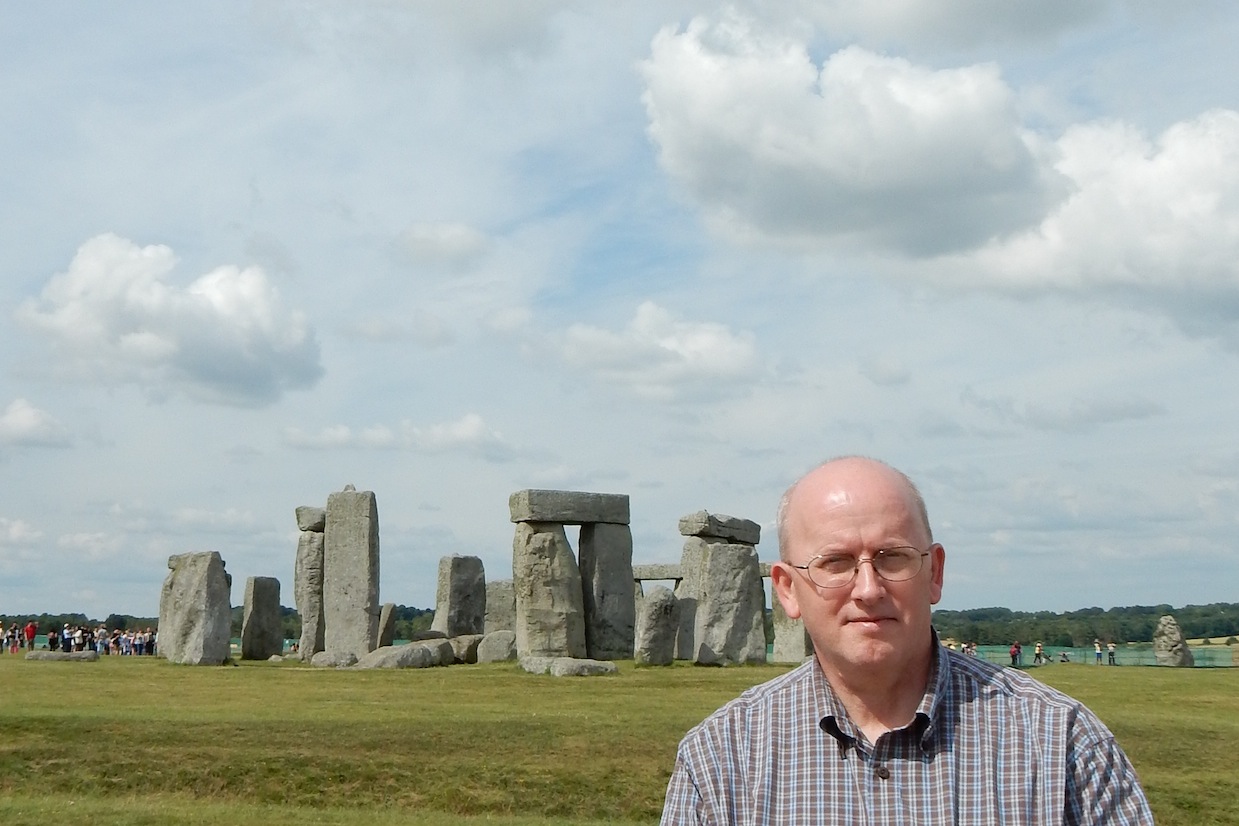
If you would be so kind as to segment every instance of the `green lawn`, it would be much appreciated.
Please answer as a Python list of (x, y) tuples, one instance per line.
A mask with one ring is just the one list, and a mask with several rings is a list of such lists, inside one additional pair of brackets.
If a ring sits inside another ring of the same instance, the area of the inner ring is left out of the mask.
[[(159, 659), (106, 658), (96, 663), (41, 663), (0, 656), (0, 824), (433, 824), (656, 823), (676, 744), (683, 732), (744, 688), (783, 672), (786, 667), (636, 669), (623, 663), (619, 677), (563, 679), (526, 675), (511, 664), (415, 670), (347, 672), (258, 663), (216, 668), (175, 667)], [(1114, 729), (1139, 770), (1160, 824), (1239, 823), (1239, 785), (1229, 778), (1234, 747), (1239, 744), (1239, 669), (1100, 668), (1068, 664), (1036, 670), (1034, 674), (1084, 700)]]

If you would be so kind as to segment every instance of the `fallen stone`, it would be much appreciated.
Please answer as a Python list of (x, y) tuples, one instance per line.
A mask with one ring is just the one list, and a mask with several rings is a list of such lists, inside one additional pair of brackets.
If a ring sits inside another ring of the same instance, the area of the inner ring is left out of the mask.
[(243, 618), (241, 634), (241, 660), (264, 660), (283, 651), (283, 627), (280, 606), (280, 583), (275, 577), (247, 577), (243, 606)]
[(172, 555), (168, 561), (169, 572), (162, 586), (159, 621), (159, 654), (174, 663), (201, 665), (217, 665), (231, 660), (230, 632), (231, 628), (230, 577), (225, 570), (225, 564), (218, 552), (211, 551)]
[(350, 667), (358, 661), (356, 655), (349, 651), (321, 651), (313, 655), (310, 661), (311, 665), (315, 667), (345, 668)]
[(394, 646), (383, 646), (358, 659), (354, 667), (358, 669), (389, 668), (416, 668), (437, 667), (445, 664), (442, 650), (438, 644), (432, 643), (411, 643)]
[(357, 658), (377, 648), (379, 612), (379, 531), (377, 505), (374, 492), (357, 491), (349, 486), (328, 496), (324, 554), (323, 597), (326, 651), (351, 651)]
[(486, 583), (486, 607), (484, 623), (484, 633), (488, 634), (502, 630), (514, 630), (516, 621), (515, 594), (512, 580), (495, 580)]
[(526, 489), (511, 494), (509, 501), (510, 518), (512, 522), (538, 522), (579, 525), (599, 522), (619, 524), (630, 524), (629, 496), (625, 494), (609, 494), (585, 492), (550, 490)]
[(25, 654), (25, 659), (31, 661), (72, 661), (91, 662), (98, 661), (100, 655), (94, 650), (87, 650), (75, 652), (70, 652), (43, 650), (30, 651)]
[(483, 562), (479, 557), (473, 556), (452, 555), (441, 558), (439, 563), (436, 596), (436, 608), (431, 628), (442, 632), (449, 638), (464, 635), (484, 633), (487, 592)]
[(295, 605), (301, 620), (301, 632), (298, 648), (299, 658), (307, 662), (317, 653), (325, 649), (325, 629), (323, 607), (323, 587), (325, 536), (322, 532), (303, 531), (299, 536), (295, 563), (294, 590)]
[(517, 659), (516, 638), (514, 631), (503, 629), (487, 633), (479, 643), (476, 652), (478, 663), (501, 662)]
[(676, 638), (679, 627), (679, 603), (672, 591), (664, 586), (655, 586), (640, 602), (640, 607), (637, 614), (634, 650), (634, 659), (637, 665), (671, 665), (674, 659)]
[(756, 545), (760, 539), (760, 525), (752, 520), (743, 519), (723, 514), (712, 514), (706, 510), (703, 510), (681, 517), (679, 521), (679, 533), (684, 536), (697, 536), (728, 540), (741, 544)]
[(520, 656), (551, 656), (584, 657), (586, 653), (583, 600), (580, 572), (562, 525), (533, 522), (517, 523), (514, 537), (512, 566), (516, 601), (516, 639)]
[(299, 530), (321, 533), (325, 531), (326, 511), (323, 507), (309, 506), (298, 506), (295, 510), (296, 519)]
[(454, 662), (462, 664), (474, 664), (478, 662), (478, 647), (485, 635), (479, 634), (468, 634), (448, 638), (448, 643), (452, 646)]
[(554, 657), (521, 657), (520, 664), (525, 671), (535, 674), (547, 674), (558, 677), (583, 676), (604, 676), (618, 674), (618, 668), (615, 663), (584, 658)]
[(279, 663), (284, 661), (285, 657), (279, 654), (274, 654), (268, 658), (268, 661), (274, 663)]
[(582, 590), (587, 657), (599, 660), (629, 659), (633, 658), (635, 621), (634, 608), (634, 585), (632, 560), (632, 535), (628, 525), (592, 523), (580, 527), (579, 561)]
[(411, 641), (442, 640), (447, 638), (445, 633), (441, 631), (430, 629), (415, 631), (411, 633)]
[(1156, 663), (1161, 666), (1186, 667), (1194, 667), (1194, 658), (1189, 648), (1179, 625), (1173, 616), (1165, 615), (1160, 618), (1153, 635), (1153, 650)]

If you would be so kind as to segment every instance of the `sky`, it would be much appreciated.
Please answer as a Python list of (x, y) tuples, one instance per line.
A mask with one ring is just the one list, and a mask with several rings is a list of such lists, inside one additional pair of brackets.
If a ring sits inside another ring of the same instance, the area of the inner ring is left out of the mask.
[(277, 576), (292, 607), (297, 505), (319, 505), (347, 484), (376, 492), (380, 521), (381, 601), (433, 608), (439, 558), (476, 554), (493, 580), (512, 576), (508, 494), (526, 487), (629, 494), (636, 564), (679, 561), (678, 517), (702, 509), (759, 521), (761, 559), (775, 559), (774, 510), (785, 487), (824, 458), (858, 453), (886, 460), (917, 481), (948, 559), (941, 609), (1047, 610), (1239, 601), (1239, 51), (1239, 9), (1232, 2), (999, 4), (985, 0), (712, 2), (222, 2), (0, 4), (0, 613), (156, 614), (169, 554), (219, 550), (241, 603), (247, 576)]

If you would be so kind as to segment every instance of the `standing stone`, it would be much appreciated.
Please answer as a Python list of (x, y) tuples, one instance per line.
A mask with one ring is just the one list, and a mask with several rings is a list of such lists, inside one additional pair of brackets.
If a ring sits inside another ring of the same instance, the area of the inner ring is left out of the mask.
[(452, 555), (441, 558), (439, 562), (435, 612), (431, 629), (443, 632), (448, 638), (483, 633), (485, 625), (486, 601), (487, 594), (483, 562), (479, 557)]
[(384, 603), (381, 608), (379, 624), (379, 634), (378, 647), (384, 647), (393, 645), (395, 633), (395, 622), (396, 618), (395, 611), (396, 607), (394, 603)]
[(225, 572), (225, 565), (219, 553), (212, 551), (188, 553), (170, 556), (168, 562), (170, 571), (162, 586), (159, 621), (159, 653), (172, 663), (219, 665), (230, 660), (231, 605), (230, 600), (231, 577)]
[(1194, 666), (1194, 658), (1187, 644), (1180, 627), (1172, 615), (1161, 616), (1153, 635), (1153, 647), (1156, 663), (1163, 666), (1190, 667)]
[(376, 498), (372, 491), (356, 491), (351, 484), (342, 491), (330, 494), (327, 503), (324, 559), (323, 596), (325, 631), (325, 650), (329, 652), (348, 652), (359, 658), (377, 647), (379, 611), (379, 534)]
[(673, 592), (665, 586), (655, 586), (640, 602), (640, 607), (636, 619), (636, 633), (634, 659), (637, 665), (671, 665), (674, 659), (676, 639), (679, 627), (679, 604)]
[(676, 659), (685, 660), (694, 660), (696, 645), (696, 620), (697, 610), (703, 586), (703, 569), (708, 542), (698, 537), (691, 537), (685, 540), (679, 567), (681, 578), (677, 584), (674, 592), (680, 606), (679, 615), (680, 626), (676, 642)]
[(629, 659), (633, 657), (635, 632), (635, 595), (632, 560), (632, 537), (628, 524), (592, 523), (581, 526), (579, 546), (580, 573), (582, 581), (587, 655), (590, 659), (605, 660)]
[(496, 580), (486, 583), (486, 607), (484, 625), (484, 634), (490, 634), (495, 631), (505, 630), (510, 631), (514, 630), (516, 619), (515, 594), (512, 580)]
[(695, 614), (693, 662), (706, 665), (723, 665), (766, 662), (766, 645), (764, 627), (765, 594), (755, 549), (748, 544), (707, 543), (703, 556), (701, 588)]
[(516, 643), (519, 656), (585, 658), (586, 652), (582, 587), (580, 572), (562, 524), (522, 522), (516, 525), (513, 547), (513, 568), (516, 611)]
[(774, 641), (772, 659), (773, 663), (801, 663), (814, 652), (812, 642), (801, 619), (793, 619), (787, 616), (781, 601), (774, 595), (772, 599), (772, 617), (774, 632)]
[(325, 634), (323, 604), (323, 576), (325, 537), (323, 533), (306, 530), (299, 535), (295, 567), (294, 590), (295, 605), (301, 620), (301, 633), (298, 648), (299, 658), (308, 663), (315, 654), (323, 650), (325, 645)]
[(268, 660), (271, 656), (281, 654), (283, 650), (283, 633), (280, 600), (280, 584), (278, 579), (270, 577), (248, 577), (246, 584), (243, 606), (243, 619), (241, 635), (241, 660)]

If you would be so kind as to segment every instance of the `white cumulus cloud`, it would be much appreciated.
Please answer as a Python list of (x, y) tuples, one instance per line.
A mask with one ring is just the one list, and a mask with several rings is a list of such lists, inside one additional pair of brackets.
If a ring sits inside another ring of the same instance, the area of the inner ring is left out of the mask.
[(177, 260), (166, 245), (139, 246), (112, 233), (90, 239), (79, 248), (67, 272), (51, 278), (38, 298), (29, 300), (18, 309), (18, 320), (49, 338), (63, 361), (64, 374), (107, 382), (139, 384), (156, 396), (176, 390), (205, 401), (242, 406), (262, 405), (277, 400), (285, 390), (312, 386), (322, 374), (316, 337), (301, 313), (283, 309), (278, 293), (261, 269), (223, 266), (203, 275), (184, 288), (168, 282)]
[(59, 447), (69, 444), (68, 435), (64, 427), (49, 414), (36, 407), (24, 398), (19, 398), (11, 402), (0, 416), (0, 444)]
[(458, 420), (424, 426), (418, 426), (407, 420), (394, 427), (380, 424), (357, 429), (341, 424), (323, 428), (316, 432), (306, 432), (298, 428), (285, 429), (285, 442), (291, 446), (306, 449), (353, 449), (406, 450), (422, 453), (446, 453), (453, 452), (477, 454), (490, 461), (506, 461), (516, 452), (501, 433), (493, 429), (477, 413), (467, 413)]
[(656, 36), (642, 68), (646, 83), (643, 99), (662, 167), (687, 191), (721, 232), (778, 241), (847, 243), (921, 254), (963, 249), (1036, 223), (1057, 196), (1057, 183), (1039, 158), (1040, 142), (1020, 124), (1013, 94), (993, 63), (935, 70), (852, 46), (834, 53), (818, 68), (802, 40), (764, 30), (733, 13), (715, 24), (696, 17), (683, 32), (666, 28)]
[(755, 378), (759, 367), (754, 335), (747, 332), (735, 333), (720, 323), (685, 321), (659, 305), (647, 301), (641, 304), (624, 330), (616, 332), (578, 323), (569, 327), (563, 336), (561, 356), (571, 366), (588, 371), (604, 381), (620, 383), (645, 396), (662, 399), (718, 392), (722, 386), (740, 383)]
[(43, 534), (29, 523), (23, 520), (0, 517), (0, 546), (21, 546), (42, 538)]

